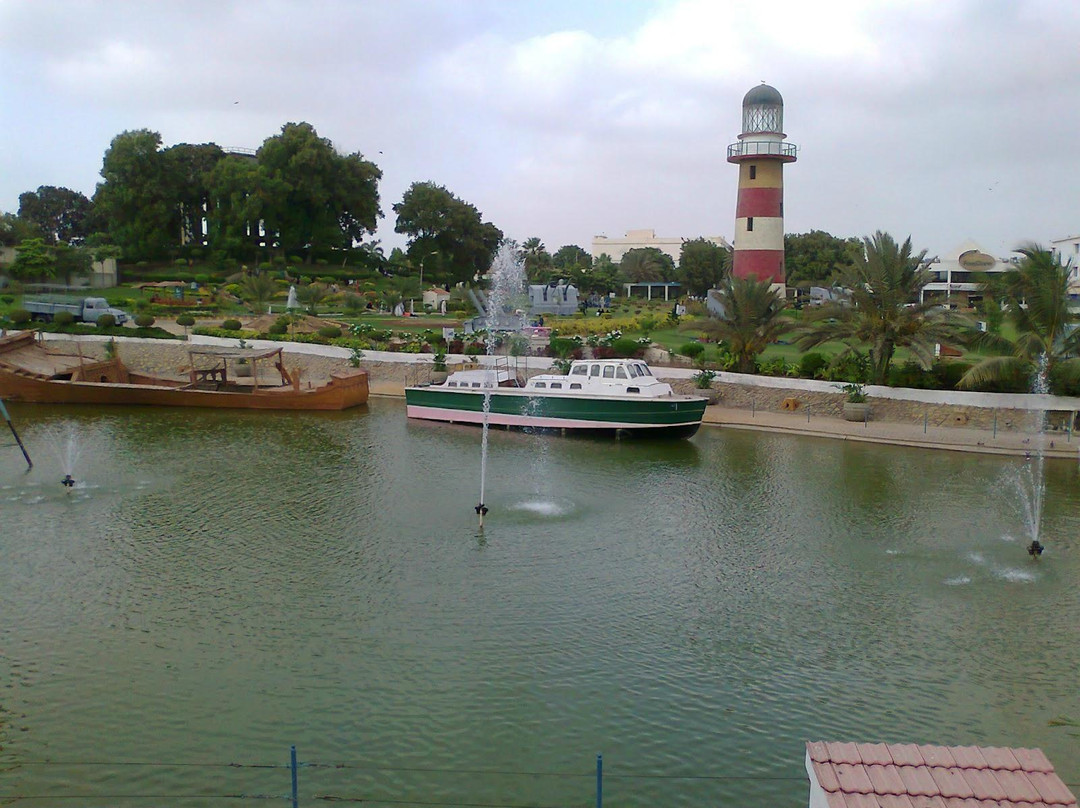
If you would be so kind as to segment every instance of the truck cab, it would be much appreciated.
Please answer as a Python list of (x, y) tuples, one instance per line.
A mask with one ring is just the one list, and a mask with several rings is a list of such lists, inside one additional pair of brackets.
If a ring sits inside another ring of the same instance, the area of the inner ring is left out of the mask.
[(117, 325), (123, 325), (129, 317), (123, 310), (110, 307), (107, 301), (103, 298), (86, 298), (83, 302), (81, 319), (85, 322), (91, 322), (96, 323), (99, 317), (104, 314), (110, 314), (114, 316)]

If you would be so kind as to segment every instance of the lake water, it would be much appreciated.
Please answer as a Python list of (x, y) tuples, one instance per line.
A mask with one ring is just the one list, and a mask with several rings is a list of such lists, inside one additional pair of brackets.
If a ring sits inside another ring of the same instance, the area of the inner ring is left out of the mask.
[[(805, 805), (804, 741), (820, 739), (1043, 747), (1067, 783), (1080, 782), (1080, 742), (1047, 722), (1063, 713), (1080, 719), (1080, 558), (1077, 466), (1048, 462), (1042, 561), (1028, 559), (1016, 479), (1024, 461), (705, 428), (691, 441), (667, 444), (600, 441), (491, 432), (485, 531), (477, 529), (480, 430), (406, 420), (402, 401), (374, 400), (369, 408), (343, 414), (235, 413), (161, 409), (9, 407), (36, 464), (28, 475), (18, 449), (0, 444), (0, 795), (27, 805), (252, 805), (251, 797), (288, 795), (288, 769), (231, 767), (228, 763), (286, 765), (292, 743), (305, 766), (300, 771), (301, 805), (336, 796), (379, 804), (593, 805), (596, 754), (604, 754), (605, 798), (619, 806)], [(69, 464), (79, 485), (69, 493), (58, 483)]]

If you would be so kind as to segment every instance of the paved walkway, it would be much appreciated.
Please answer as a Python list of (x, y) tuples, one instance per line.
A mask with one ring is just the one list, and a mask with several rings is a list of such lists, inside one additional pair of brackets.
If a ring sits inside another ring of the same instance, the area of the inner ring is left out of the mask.
[[(776, 432), (836, 439), (978, 453), (1020, 456), (1036, 452), (1039, 438), (1020, 432), (1000, 430), (995, 436), (992, 431), (957, 427), (940, 427), (888, 422), (849, 422), (841, 419), (818, 416), (807, 417), (804, 413), (786, 413), (757, 411), (711, 406), (706, 409), (703, 424), (721, 427)], [(1053, 432), (1042, 436), (1043, 456), (1080, 461), (1080, 434), (1070, 435), (1065, 432)]]

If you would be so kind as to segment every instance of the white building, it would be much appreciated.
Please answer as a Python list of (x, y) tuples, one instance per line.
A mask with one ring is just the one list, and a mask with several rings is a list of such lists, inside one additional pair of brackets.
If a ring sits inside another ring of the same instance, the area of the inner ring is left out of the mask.
[(1069, 294), (1075, 298), (1080, 297), (1080, 234), (1062, 239), (1050, 241), (1052, 251), (1062, 263), (1070, 266), (1070, 273)]
[(942, 258), (932, 259), (928, 267), (934, 280), (924, 286), (920, 300), (939, 299), (943, 304), (966, 309), (982, 299), (983, 292), (982, 284), (976, 280), (981, 273), (998, 273), (1007, 271), (1015, 266), (1016, 258), (995, 258), (983, 251), (977, 243), (969, 239)]
[[(594, 261), (603, 254), (607, 254), (615, 263), (619, 263), (628, 251), (634, 249), (655, 248), (672, 258), (677, 266), (679, 261), (683, 243), (694, 239), (679, 237), (657, 237), (654, 230), (650, 229), (628, 230), (623, 238), (610, 238), (600, 235), (594, 237), (591, 244), (591, 256)], [(706, 240), (729, 250), (731, 246), (723, 236), (708, 236)]]

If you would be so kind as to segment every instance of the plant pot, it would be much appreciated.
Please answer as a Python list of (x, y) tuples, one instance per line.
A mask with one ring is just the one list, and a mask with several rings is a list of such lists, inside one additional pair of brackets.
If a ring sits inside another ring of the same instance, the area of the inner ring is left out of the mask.
[(697, 388), (695, 392), (698, 395), (706, 398), (709, 405), (714, 405), (720, 402), (721, 398), (721, 391), (716, 389), (709, 387), (711, 388)]
[(244, 364), (238, 364), (234, 365), (233, 372), (236, 377), (252, 377), (252, 366), (247, 363)]
[(434, 370), (431, 374), (431, 384), (441, 384), (445, 382), (448, 376), (448, 371), (444, 370)]
[(856, 422), (869, 420), (870, 414), (870, 406), (869, 402), (844, 402), (843, 407), (843, 416), (844, 420)]

